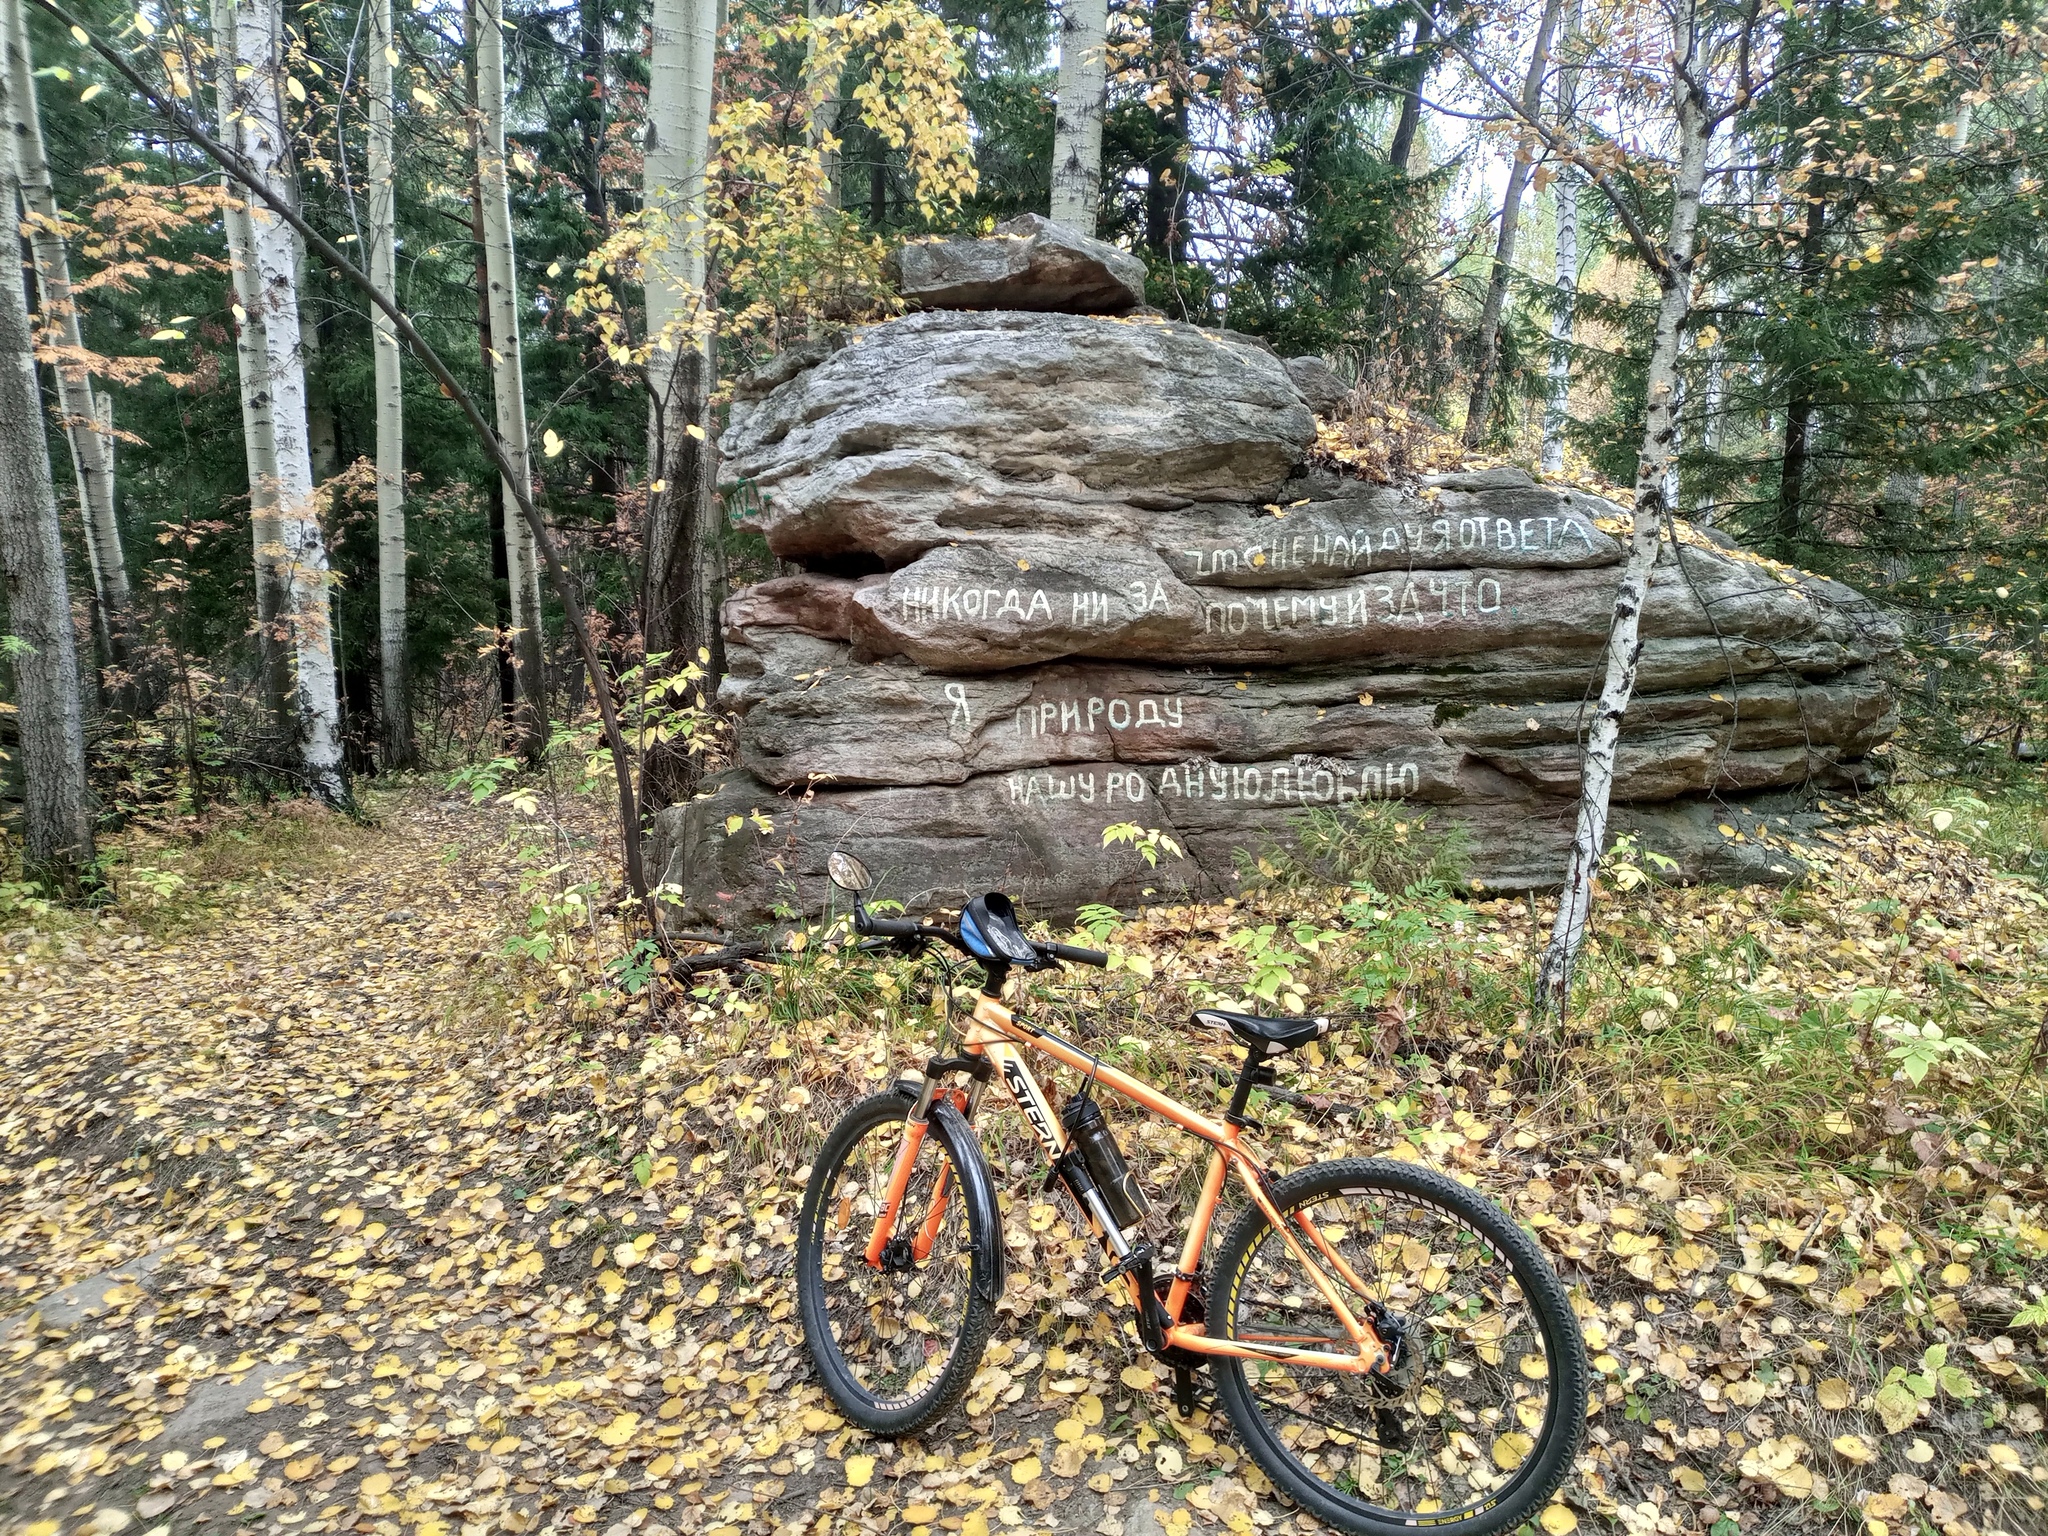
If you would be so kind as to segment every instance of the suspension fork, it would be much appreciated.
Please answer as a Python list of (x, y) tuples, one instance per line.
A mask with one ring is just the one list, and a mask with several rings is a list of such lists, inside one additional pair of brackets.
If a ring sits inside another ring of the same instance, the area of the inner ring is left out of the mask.
[[(863, 1256), (870, 1268), (879, 1268), (900, 1217), (901, 1205), (929, 1128), (929, 1114), (941, 1077), (952, 1071), (964, 1071), (976, 1078), (971, 1090), (948, 1089), (943, 1092), (970, 1123), (984, 1084), (992, 1070), (980, 1057), (936, 1059), (928, 1063), (924, 1082), (906, 1123), (882, 1209)], [(950, 1160), (942, 1163), (929, 1210), (921, 1223), (911, 1249), (914, 1260), (927, 1260), (940, 1232), (950, 1195), (953, 1172)]]

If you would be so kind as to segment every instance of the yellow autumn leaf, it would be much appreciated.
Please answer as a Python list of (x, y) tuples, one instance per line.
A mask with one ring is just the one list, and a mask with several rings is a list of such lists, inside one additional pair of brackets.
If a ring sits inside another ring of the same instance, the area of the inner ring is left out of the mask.
[(1858, 1434), (1846, 1433), (1835, 1438), (1832, 1442), (1833, 1449), (1847, 1459), (1857, 1464), (1866, 1464), (1876, 1459), (1877, 1450), (1871, 1443)]
[(1036, 1480), (1042, 1474), (1042, 1463), (1037, 1456), (1027, 1456), (1012, 1465), (1010, 1472), (1013, 1482), (1019, 1486), (1025, 1486)]
[(305, 88), (298, 78), (294, 76), (287, 76), (285, 82), (287, 94), (296, 102), (304, 103), (307, 98)]
[(877, 1459), (872, 1455), (856, 1455), (846, 1458), (844, 1465), (845, 1478), (848, 1486), (855, 1488), (867, 1487), (872, 1480)]
[(566, 445), (562, 439), (551, 429), (546, 429), (543, 435), (543, 444), (545, 456), (552, 459), (562, 452)]
[(1577, 1515), (1567, 1506), (1561, 1503), (1553, 1503), (1544, 1509), (1538, 1522), (1548, 1536), (1570, 1536), (1578, 1527)]
[(597, 1437), (602, 1444), (615, 1448), (625, 1445), (632, 1439), (640, 1421), (638, 1413), (623, 1412), (618, 1414), (599, 1432)]
[(1513, 1471), (1521, 1465), (1533, 1448), (1534, 1442), (1531, 1436), (1520, 1431), (1509, 1431), (1495, 1439), (1491, 1451), (1493, 1461), (1502, 1471)]
[(1157, 1379), (1149, 1368), (1141, 1365), (1131, 1365), (1123, 1368), (1120, 1374), (1120, 1379), (1125, 1386), (1138, 1390), (1150, 1390), (1156, 1383)]
[(360, 1492), (373, 1497), (381, 1497), (390, 1491), (392, 1483), (391, 1475), (384, 1472), (378, 1472), (365, 1477), (360, 1486)]
[(1821, 1407), (1831, 1411), (1840, 1411), (1848, 1408), (1854, 1399), (1853, 1389), (1844, 1378), (1832, 1377), (1820, 1381), (1816, 1387), (1816, 1397)]

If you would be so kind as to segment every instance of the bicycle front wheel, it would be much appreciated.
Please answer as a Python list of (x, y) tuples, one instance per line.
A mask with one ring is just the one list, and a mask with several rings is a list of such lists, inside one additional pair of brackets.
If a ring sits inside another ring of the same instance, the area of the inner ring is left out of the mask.
[(944, 1416), (966, 1391), (982, 1356), (1002, 1287), (999, 1220), (978, 1146), (962, 1121), (945, 1111), (934, 1112), (918, 1145), (893, 1223), (874, 1263), (869, 1258), (907, 1134), (912, 1098), (890, 1091), (859, 1102), (840, 1120), (815, 1158), (799, 1219), (797, 1266), (800, 1311), (807, 1348), (831, 1397), (848, 1419), (874, 1435), (909, 1435)]
[[(1395, 1365), (1386, 1375), (1354, 1374), (1279, 1358), (1286, 1349), (1344, 1354), (1357, 1349), (1315, 1278), (1255, 1206), (1245, 1209), (1227, 1236), (1213, 1273), (1210, 1313), (1221, 1336), (1276, 1350), (1273, 1360), (1218, 1357), (1213, 1364), (1220, 1399), (1250, 1454), (1280, 1489), (1318, 1518), (1355, 1536), (1411, 1536), (1418, 1523), (1459, 1536), (1490, 1536), (1535, 1515), (1567, 1476), (1583, 1434), (1588, 1379), (1582, 1337), (1561, 1285), (1532, 1240), (1500, 1208), (1439, 1173), (1395, 1161), (1345, 1160), (1301, 1170), (1271, 1188), (1273, 1205), (1301, 1249), (1356, 1318), (1370, 1323), (1392, 1349)], [(1310, 1235), (1311, 1226), (1339, 1261), (1332, 1262)]]

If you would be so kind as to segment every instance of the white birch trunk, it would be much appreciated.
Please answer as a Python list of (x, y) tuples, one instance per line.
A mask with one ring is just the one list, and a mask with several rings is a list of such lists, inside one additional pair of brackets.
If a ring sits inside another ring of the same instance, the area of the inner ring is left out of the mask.
[[(1579, 266), (1579, 183), (1576, 168), (1561, 166), (1555, 185), (1556, 241), (1555, 294), (1540, 467), (1546, 475), (1562, 473), (1565, 429), (1570, 417), (1571, 357)], [(1582, 23), (1582, 0), (1571, 0), (1565, 12), (1564, 63), (1559, 72), (1557, 98), (1559, 126), (1567, 135), (1576, 131), (1577, 53)]]
[[(234, 202), (224, 213), (223, 221), (235, 295), (236, 356), (250, 506), (253, 576), (260, 674), (266, 707), (275, 720), (283, 721), (289, 684), (279, 620), (282, 538), (275, 514), (276, 460), (267, 367), (250, 206), (254, 195), (224, 176), (224, 186)], [(235, 104), (235, 25), (231, 0), (212, 0), (217, 123), (223, 143), (239, 149), (243, 131)]]
[[(1698, 215), (1713, 122), (1698, 91), (1674, 80), (1678, 140), (1673, 209), (1659, 276), (1661, 297), (1648, 369), (1645, 429), (1637, 469), (1631, 542), (1616, 591), (1603, 685), (1583, 749), (1579, 817), (1553, 931), (1538, 977), (1538, 1005), (1563, 1014), (1568, 1005), (1572, 971), (1590, 919), (1593, 884), (1603, 851), (1621, 726), (1632, 696), (1641, 652), (1640, 622), (1652, 571), (1662, 548), (1667, 476), (1675, 453), (1679, 347), (1690, 303)], [(1688, 61), (1696, 56), (1689, 34), (1674, 37), (1674, 53)]]
[(1103, 125), (1106, 89), (1106, 0), (1064, 0), (1060, 12), (1060, 45), (1050, 205), (1050, 220), (1088, 236), (1096, 234), (1100, 194)]
[[(29, 877), (72, 892), (94, 857), (75, 635), (34, 355), (34, 339), (18, 267), (10, 259), (0, 287), (0, 576), (4, 576), (10, 637), (19, 643), (10, 662), (17, 683), (19, 745), (24, 787), (24, 868)], [(0, 140), (0, 211), (11, 224), (19, 191), (10, 134)], [(0, 70), (0, 118), (15, 119), (21, 110), (7, 71)]]
[[(402, 358), (396, 326), (381, 310), (372, 309), (377, 437), (378, 570), (382, 756), (386, 770), (409, 768), (414, 761), (407, 645), (407, 535), (404, 490), (404, 426)], [(391, 0), (371, 0), (369, 34), (368, 185), (369, 270), (372, 282), (384, 294), (396, 295), (395, 200), (393, 144), (395, 44)]]
[[(278, 622), (291, 665), (290, 715), (300, 767), (309, 789), (325, 803), (343, 809), (351, 803), (342, 751), (336, 664), (329, 598), (327, 553), (314, 499), (300, 321), (297, 255), (291, 227), (260, 205), (248, 213), (256, 313), (260, 315), (274, 465), (272, 513), (278, 538), (277, 577)], [(233, 100), (238, 148), (264, 183), (274, 189), (282, 185), (287, 140), (282, 107), (283, 43), (279, 0), (234, 0)]]
[[(1475, 367), (1462, 439), (1466, 446), (1477, 446), (1486, 436), (1494, 375), (1497, 367), (1499, 330), (1517, 245), (1520, 207), (1531, 169), (1526, 149), (1518, 149), (1505, 187), (1496, 249), (1479, 325)], [(1527, 122), (1538, 120), (1551, 43), (1561, 8), (1561, 0), (1545, 0), (1522, 92), (1522, 115)]]
[[(668, 247), (650, 257), (645, 286), (650, 336), (650, 496), (642, 587), (642, 618), (648, 654), (668, 654), (675, 670), (697, 662), (699, 650), (717, 655), (716, 615), (722, 572), (712, 435), (706, 404), (713, 370), (714, 328), (709, 303), (705, 236), (718, 17), (717, 0), (655, 0), (644, 182), (648, 206), (657, 210)], [(662, 750), (652, 754), (643, 785), (653, 804), (671, 803), (694, 789), (694, 771), (686, 751)]]
[[(493, 355), (492, 362), (498, 434), (521, 481), (516, 494), (508, 487), (507, 506), (516, 506), (531, 490), (530, 447), (524, 399), (518, 296), (505, 145), (505, 80), (501, 0), (472, 0), (472, 28), (475, 39), (480, 122), (479, 169)], [(507, 518), (506, 538), (513, 638), (521, 706), (517, 730), (523, 752), (535, 756), (547, 741), (548, 721), (539, 601), (538, 556), (531, 527), (522, 519)]]
[[(840, 208), (840, 158), (836, 134), (841, 108), (838, 92), (840, 80), (837, 74), (828, 80), (820, 77), (817, 59), (820, 49), (815, 37), (806, 45), (806, 88), (810, 96), (810, 113), (807, 125), (807, 144), (817, 153), (822, 183), (823, 206), (834, 209)], [(806, 14), (811, 24), (840, 15), (840, 0), (806, 0)], [(715, 15), (712, 24), (715, 32)]]
[[(70, 349), (74, 357), (83, 350), (82, 333), (68, 267), (68, 256), (42, 134), (23, 0), (0, 0), (0, 47), (5, 50), (9, 86), (6, 119), (0, 126), (14, 145), (16, 175), (29, 224), (30, 243), (42, 304), (43, 326), (57, 345)], [(109, 664), (124, 671), (129, 660), (132, 599), (115, 507), (112, 442), (103, 428), (88, 370), (74, 360), (54, 368), (81, 505), (99, 617)]]

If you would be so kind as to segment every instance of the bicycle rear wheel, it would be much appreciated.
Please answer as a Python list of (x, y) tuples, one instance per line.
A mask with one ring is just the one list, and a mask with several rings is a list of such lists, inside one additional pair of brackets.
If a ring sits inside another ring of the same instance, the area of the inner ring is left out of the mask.
[(800, 1312), (807, 1348), (832, 1399), (849, 1420), (875, 1435), (909, 1435), (942, 1417), (964, 1395), (981, 1359), (1002, 1287), (999, 1218), (978, 1144), (949, 1106), (935, 1106), (903, 1193), (896, 1222), (876, 1266), (866, 1259), (905, 1138), (912, 1098), (893, 1090), (864, 1100), (842, 1117), (815, 1158), (799, 1219), (797, 1267)]
[[(1218, 1395), (1250, 1454), (1280, 1489), (1323, 1521), (1357, 1536), (1393, 1536), (1422, 1524), (1461, 1536), (1490, 1536), (1533, 1516), (1568, 1475), (1583, 1432), (1588, 1373), (1580, 1332), (1560, 1283), (1534, 1243), (1501, 1209), (1439, 1173), (1388, 1160), (1347, 1160), (1297, 1171), (1270, 1190), (1275, 1209), (1354, 1315), (1370, 1321), (1396, 1353), (1393, 1372), (1372, 1377), (1275, 1360), (1214, 1359)], [(1356, 1348), (1312, 1277), (1255, 1206), (1244, 1211), (1225, 1239), (1210, 1288), (1211, 1329), (1244, 1343), (1343, 1353)], [(1307, 1237), (1305, 1217), (1352, 1271), (1350, 1284)]]

